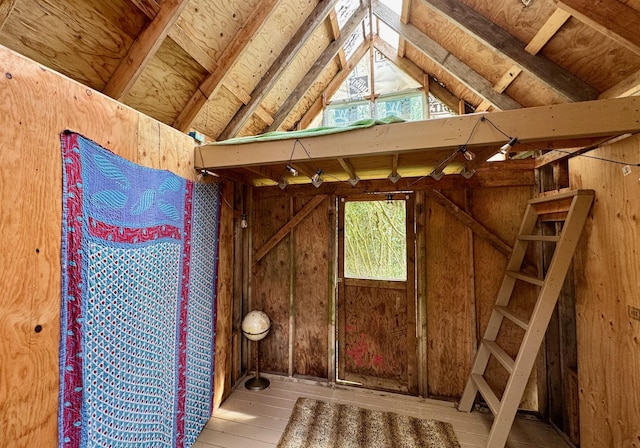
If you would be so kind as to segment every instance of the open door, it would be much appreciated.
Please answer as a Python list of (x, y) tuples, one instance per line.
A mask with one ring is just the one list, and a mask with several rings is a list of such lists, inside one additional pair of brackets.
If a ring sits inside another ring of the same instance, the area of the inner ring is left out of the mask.
[(338, 318), (337, 352), (338, 381), (361, 385), (365, 387), (413, 394), (417, 394), (416, 310), (415, 287), (415, 262), (414, 199), (412, 194), (403, 193), (390, 195), (370, 195), (341, 198), (339, 206), (338, 241)]

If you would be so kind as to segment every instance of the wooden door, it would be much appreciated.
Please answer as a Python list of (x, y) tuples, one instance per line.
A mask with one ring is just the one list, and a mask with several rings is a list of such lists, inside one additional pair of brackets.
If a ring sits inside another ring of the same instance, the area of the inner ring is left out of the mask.
[[(413, 194), (394, 194), (390, 199), (386, 194), (380, 197), (373, 196), (341, 198), (339, 206), (338, 241), (338, 322), (337, 349), (338, 380), (370, 388), (417, 394), (416, 312), (415, 285), (415, 262), (414, 199)], [(374, 247), (380, 254), (364, 254), (364, 247), (355, 247), (350, 239), (355, 231), (362, 237), (368, 237), (364, 234), (391, 232), (399, 236), (399, 230), (404, 230), (404, 275), (398, 274), (403, 270), (396, 265), (398, 253), (386, 254), (384, 248)], [(375, 275), (355, 273), (354, 263), (349, 254), (355, 251), (360, 252), (361, 261), (369, 255), (384, 262), (392, 259), (391, 268), (382, 266)], [(383, 210), (380, 216), (376, 215), (359, 223), (354, 223), (350, 218), (350, 204), (366, 203)], [(387, 206), (404, 212), (403, 229), (399, 228), (397, 219), (388, 230), (384, 225)], [(393, 275), (385, 275), (385, 269), (394, 270)], [(345, 232), (345, 214), (347, 215)]]

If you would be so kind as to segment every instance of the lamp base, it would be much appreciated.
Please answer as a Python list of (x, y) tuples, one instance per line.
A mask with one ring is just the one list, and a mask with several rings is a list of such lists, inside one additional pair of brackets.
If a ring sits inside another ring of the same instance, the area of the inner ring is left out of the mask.
[(257, 376), (247, 380), (245, 384), (246, 389), (257, 391), (266, 389), (270, 385), (270, 381), (266, 378)]

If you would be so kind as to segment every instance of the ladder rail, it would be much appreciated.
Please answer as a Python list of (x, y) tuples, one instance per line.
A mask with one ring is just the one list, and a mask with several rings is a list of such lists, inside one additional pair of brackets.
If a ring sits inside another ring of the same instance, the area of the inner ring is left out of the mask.
[[(565, 200), (569, 197), (573, 197), (567, 212), (565, 223), (560, 234), (546, 275), (540, 286), (536, 303), (526, 326), (520, 326), (526, 331), (518, 353), (512, 365), (509, 359), (498, 359), (510, 374), (500, 403), (495, 403), (495, 394), (486, 392), (484, 375), (490, 357), (507, 355), (494, 343), (505, 316), (511, 316), (506, 307), (510, 301), (515, 280), (526, 276), (506, 272), (485, 335), (481, 343), (468, 381), (458, 407), (462, 411), (470, 411), (478, 392), (484, 397), (484, 392), (490, 395), (484, 399), (492, 402), (490, 408), (495, 416), (487, 444), (487, 448), (501, 448), (505, 445), (519, 405), (556, 304), (594, 198), (594, 192), (590, 190), (577, 190), (559, 195), (558, 199)], [(530, 201), (522, 223), (519, 235), (532, 235), (532, 231), (537, 221), (538, 214), (532, 205), (554, 201), (554, 197), (534, 199)], [(528, 244), (534, 238), (525, 238), (516, 242), (507, 270), (519, 270)]]

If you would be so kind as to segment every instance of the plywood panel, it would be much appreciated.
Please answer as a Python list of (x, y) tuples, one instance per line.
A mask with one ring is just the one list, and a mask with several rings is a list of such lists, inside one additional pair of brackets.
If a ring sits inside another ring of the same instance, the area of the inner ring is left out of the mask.
[(19, 1), (0, 34), (0, 43), (100, 91), (109, 79), (133, 42), (146, 23), (146, 18), (129, 0), (118, 0), (103, 2), (89, 2), (81, 0), (67, 0), (63, 2), (47, 0)]
[(124, 102), (134, 108), (166, 124), (172, 124), (180, 112), (185, 107), (193, 93), (204, 79), (206, 75), (206, 71), (171, 39), (165, 40), (131, 89)]
[[(585, 447), (613, 446), (618, 447), (640, 447), (640, 396), (637, 392), (640, 384), (640, 321), (630, 318), (629, 307), (640, 308), (640, 258), (638, 254), (640, 235), (637, 222), (640, 215), (640, 205), (637, 199), (640, 194), (637, 168), (628, 176), (622, 176), (619, 165), (579, 157), (569, 160), (571, 188), (590, 188), (595, 190), (595, 201), (575, 258), (578, 362), (578, 381), (580, 393), (580, 425), (581, 445)], [(588, 155), (635, 163), (640, 159), (640, 138), (636, 136), (591, 152)]]
[(257, 4), (258, 0), (239, 1), (235, 0), (191, 0), (177, 22), (212, 59), (218, 60), (221, 54), (244, 24)]
[(136, 138), (139, 114), (77, 83), (62, 77), (0, 46), (0, 87), (3, 97), (0, 107), (3, 125), (0, 141), (3, 162), (0, 166), (0, 193), (6, 206), (0, 209), (0, 282), (2, 289), (0, 304), (0, 357), (2, 361), (0, 372), (0, 447), (24, 446), (57, 447), (58, 361), (60, 293), (61, 289), (60, 244), (62, 173), (59, 134), (65, 129), (76, 130), (129, 160), (136, 161), (138, 148)]
[(232, 183), (224, 182), (221, 192), (223, 199), (220, 217), (217, 289), (216, 342), (215, 353), (214, 406), (219, 406), (222, 400), (231, 393), (231, 370), (232, 366), (231, 339), (232, 327), (234, 252), (234, 225), (233, 210), (230, 204), (234, 204), (234, 187)]
[[(255, 265), (253, 269), (253, 282), (252, 309), (262, 310), (271, 318), (271, 330), (268, 336), (260, 342), (260, 359), (261, 370), (282, 373), (288, 373), (289, 347), (290, 260), (290, 235), (288, 235)], [(254, 206), (253, 249), (259, 248), (273, 236), (289, 219), (291, 215), (290, 198), (272, 198), (255, 202)]]
[(570, 18), (549, 43), (542, 49), (542, 54), (565, 68), (570, 68), (575, 75), (601, 91), (605, 90), (640, 70), (640, 57), (610, 40), (603, 35), (574, 18)]
[(293, 130), (294, 128), (307, 111), (313, 104), (323, 94), (324, 90), (340, 70), (335, 58), (325, 69), (318, 79), (294, 108), (282, 125), (283, 129)]
[[(324, 378), (328, 378), (328, 368), (327, 364), (329, 316), (328, 302), (329, 230), (329, 199), (325, 199), (294, 230), (295, 269), (294, 279), (295, 283), (294, 297), (295, 317), (294, 358), (294, 374)], [(295, 212), (299, 211), (308, 200), (298, 199), (295, 202)]]
[(194, 157), (193, 150), (189, 151), (195, 145), (193, 139), (187, 135), (144, 115), (140, 115), (138, 129), (138, 152), (137, 163), (142, 165), (159, 169), (170, 170), (183, 177), (195, 181), (198, 174), (194, 169)]
[(194, 122), (193, 127), (201, 131), (206, 135), (214, 137), (219, 135), (242, 105), (242, 102), (226, 88), (223, 87), (218, 90), (218, 94), (206, 103)]
[(273, 115), (278, 111), (279, 107), (287, 98), (330, 42), (332, 37), (330, 25), (327, 20), (324, 23), (317, 27), (308, 40), (285, 70), (274, 87), (266, 95), (262, 103), (266, 110)]
[[(512, 187), (508, 188), (492, 188), (472, 190), (472, 213), (474, 218), (511, 246), (514, 242), (525, 210), (527, 201), (532, 195), (532, 189), (528, 187)], [(483, 336), (506, 268), (507, 259), (488, 243), (480, 238), (474, 238), (475, 295), (476, 293), (477, 336), (479, 341)], [(536, 290), (528, 285), (517, 284), (514, 293), (510, 308), (522, 316), (528, 316), (536, 300)], [(519, 328), (505, 322), (498, 338), (498, 344), (513, 357), (517, 353), (523, 333)], [(487, 381), (500, 396), (508, 378), (508, 373), (492, 358), (486, 373)], [(537, 410), (536, 370), (534, 370), (521, 403), (521, 408)]]
[[(472, 342), (469, 330), (472, 318), (471, 301), (468, 280), (473, 268), (469, 255), (470, 235), (465, 226), (455, 219), (441, 206), (427, 198), (426, 247), (426, 266), (418, 268), (418, 275), (426, 276), (427, 292), (426, 296), (427, 342), (427, 394), (433, 396), (460, 397), (466, 383), (471, 366), (471, 358)], [(445, 195), (465, 210), (465, 191), (442, 191)]]
[(247, 92), (251, 92), (288, 42), (290, 36), (292, 36), (318, 2), (314, 0), (306, 0), (302, 2), (294, 0), (281, 0), (275, 8), (274, 11), (259, 32), (255, 34), (252, 41), (231, 69), (228, 75), (239, 85), (244, 87)]
[[(0, 301), (0, 358), (3, 364), (0, 373), (0, 446), (7, 447), (35, 446), (44, 448), (57, 446), (57, 416), (59, 380), (58, 361), (60, 309), (60, 238), (62, 174), (59, 134), (65, 129), (75, 130), (129, 160), (153, 167), (167, 169), (181, 175), (192, 177), (193, 142), (184, 135), (98, 93), (0, 47), (0, 89), (3, 93), (0, 111), (4, 124), (0, 139), (3, 162), (0, 166), (0, 193), (4, 204), (16, 204), (0, 209), (0, 282), (3, 292)], [(226, 347), (224, 325), (218, 333), (218, 359), (224, 359)], [(217, 381), (228, 381), (228, 369), (223, 361), (217, 367)], [(219, 275), (219, 283), (224, 285), (226, 276), (223, 266)], [(220, 319), (229, 314), (222, 306), (217, 314)], [(168, 150), (165, 158), (161, 154), (161, 150)], [(220, 388), (218, 395), (229, 388)]]
[(344, 361), (347, 374), (352, 373), (379, 378), (389, 379), (406, 384), (407, 372), (407, 316), (406, 291), (401, 289), (390, 289), (371, 287), (345, 285), (345, 346)]

